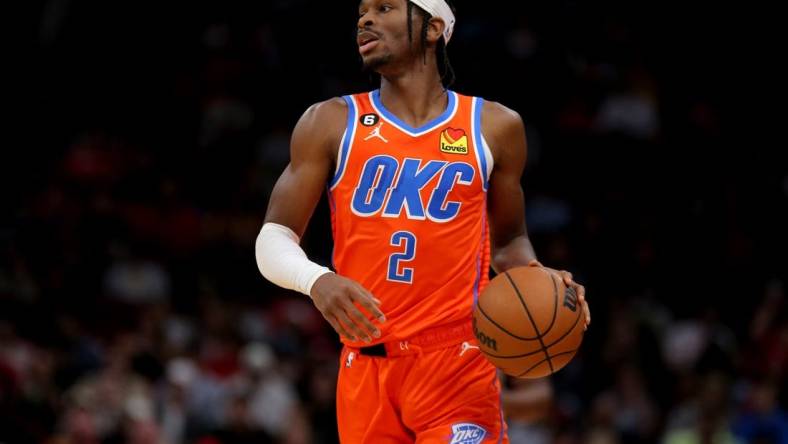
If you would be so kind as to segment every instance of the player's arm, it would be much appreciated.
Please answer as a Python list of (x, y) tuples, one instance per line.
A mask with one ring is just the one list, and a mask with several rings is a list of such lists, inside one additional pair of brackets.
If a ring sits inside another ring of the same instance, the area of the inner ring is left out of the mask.
[(495, 102), (485, 102), (482, 116), (482, 127), (485, 138), (490, 146), (494, 159), (494, 169), (490, 178), (488, 194), (488, 211), (490, 223), (490, 238), (493, 270), (500, 272), (518, 266), (526, 266), (536, 261), (536, 255), (528, 236), (525, 221), (524, 196), (520, 181), (525, 166), (527, 151), (524, 128), (521, 119), (517, 113)]
[[(491, 149), (494, 159), (494, 169), (490, 178), (488, 193), (488, 211), (490, 223), (490, 238), (493, 270), (500, 272), (519, 266), (542, 266), (537, 259), (527, 232), (525, 217), (524, 196), (520, 180), (524, 170), (527, 156), (527, 147), (524, 124), (518, 113), (498, 103), (485, 101), (482, 113), (482, 131)], [(572, 274), (567, 271), (554, 271), (563, 279), (565, 283), (575, 289), (586, 313), (586, 325), (590, 324), (590, 312), (585, 301), (585, 288), (572, 280)]]
[(334, 145), (338, 146), (341, 136), (347, 111), (344, 102), (339, 98), (315, 104), (306, 110), (297, 123), (291, 136), (290, 161), (274, 186), (269, 202), (264, 223), (277, 223), (290, 228), (301, 238), (325, 188), (336, 157)]
[(383, 314), (378, 307), (379, 301), (358, 283), (338, 275), (310, 261), (298, 243), (305, 230), (332, 172), (347, 116), (346, 103), (341, 99), (337, 98), (311, 106), (298, 121), (291, 137), (291, 160), (273, 189), (262, 229), (256, 243), (256, 256), (259, 269), (266, 278), (276, 284), (311, 296), (316, 307), (338, 333), (352, 340), (371, 340), (371, 336), (379, 335), (379, 331), (355, 305), (357, 303), (379, 319), (383, 319)]

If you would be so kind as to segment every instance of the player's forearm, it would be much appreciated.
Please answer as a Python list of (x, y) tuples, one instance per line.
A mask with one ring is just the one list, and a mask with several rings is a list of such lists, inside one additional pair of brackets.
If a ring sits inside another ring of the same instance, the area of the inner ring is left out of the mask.
[(495, 271), (499, 273), (518, 266), (527, 266), (531, 262), (536, 260), (536, 255), (530, 240), (527, 235), (523, 234), (512, 239), (504, 245), (500, 246), (493, 246), (492, 262), (492, 266)]
[(271, 282), (283, 288), (294, 290), (311, 297), (311, 288), (319, 277), (331, 271), (327, 268), (310, 261), (299, 245), (299, 237), (288, 227), (274, 223), (265, 223), (256, 240), (255, 249), (256, 261), (261, 274)]

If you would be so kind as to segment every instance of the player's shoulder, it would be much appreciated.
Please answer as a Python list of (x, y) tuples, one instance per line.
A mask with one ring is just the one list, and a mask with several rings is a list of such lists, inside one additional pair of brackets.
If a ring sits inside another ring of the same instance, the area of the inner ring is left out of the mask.
[(338, 133), (341, 138), (341, 134), (344, 129), (347, 113), (347, 105), (341, 97), (333, 97), (333, 98), (312, 104), (304, 112), (296, 125), (294, 132), (298, 134), (321, 135), (330, 138), (335, 138)]
[(299, 126), (309, 129), (320, 129), (332, 132), (339, 129), (344, 130), (347, 124), (347, 119), (350, 112), (350, 107), (357, 107), (359, 98), (370, 92), (362, 92), (358, 93), (333, 97), (329, 99), (315, 103), (308, 107), (302, 116), (299, 122)]
[(333, 97), (333, 98), (312, 104), (307, 108), (302, 117), (303, 120), (307, 120), (314, 123), (321, 122), (330, 122), (334, 120), (340, 120), (346, 116), (347, 112), (347, 102), (341, 97)]
[(345, 129), (347, 114), (347, 105), (341, 97), (335, 97), (330, 99), (315, 103), (309, 106), (302, 115), (296, 124), (292, 134), (291, 145), (293, 150), (305, 153), (323, 153), (331, 158), (335, 158), (337, 149)]
[(525, 134), (525, 127), (522, 118), (518, 112), (498, 102), (484, 100), (481, 115), (481, 127), (483, 135), (489, 146), (495, 165), (499, 165), (503, 161), (520, 157), (526, 149)]
[(459, 96), (478, 101), (481, 105), (481, 117), (483, 129), (487, 137), (487, 132), (500, 129), (516, 129), (524, 127), (523, 120), (518, 112), (496, 101), (488, 100), (483, 97), (465, 94), (454, 91)]
[(509, 130), (522, 128), (524, 126), (522, 117), (518, 112), (498, 102), (492, 101), (485, 101), (482, 110), (482, 117), (483, 123), (489, 123), (490, 128), (499, 128), (505, 130)]

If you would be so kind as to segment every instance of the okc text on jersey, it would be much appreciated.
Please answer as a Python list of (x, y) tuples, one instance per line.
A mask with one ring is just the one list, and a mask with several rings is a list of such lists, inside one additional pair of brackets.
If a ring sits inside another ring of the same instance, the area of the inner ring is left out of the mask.
[[(386, 155), (377, 155), (367, 160), (364, 165), (353, 194), (351, 206), (353, 213), (362, 217), (370, 217), (376, 215), (382, 210), (382, 217), (399, 217), (404, 208), (407, 219), (422, 220), (429, 219), (434, 222), (445, 223), (458, 216), (462, 203), (448, 199), (450, 191), (457, 185), (471, 186), (476, 170), (466, 162), (449, 162), (441, 160), (431, 160), (423, 164), (424, 160), (415, 158), (405, 158), (401, 166), (396, 158)], [(435, 177), (439, 178), (426, 203), (422, 200), (422, 191)]]

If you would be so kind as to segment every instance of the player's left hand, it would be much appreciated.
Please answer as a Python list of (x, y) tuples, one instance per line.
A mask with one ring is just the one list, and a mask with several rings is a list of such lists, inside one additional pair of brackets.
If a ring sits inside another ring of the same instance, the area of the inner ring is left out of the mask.
[(585, 287), (582, 285), (574, 281), (572, 273), (564, 270), (557, 270), (544, 266), (537, 260), (532, 260), (527, 266), (532, 266), (541, 267), (547, 270), (563, 281), (567, 287), (570, 287), (574, 289), (583, 308), (585, 316), (585, 322), (584, 329), (586, 331), (591, 322), (590, 310), (585, 297)]

